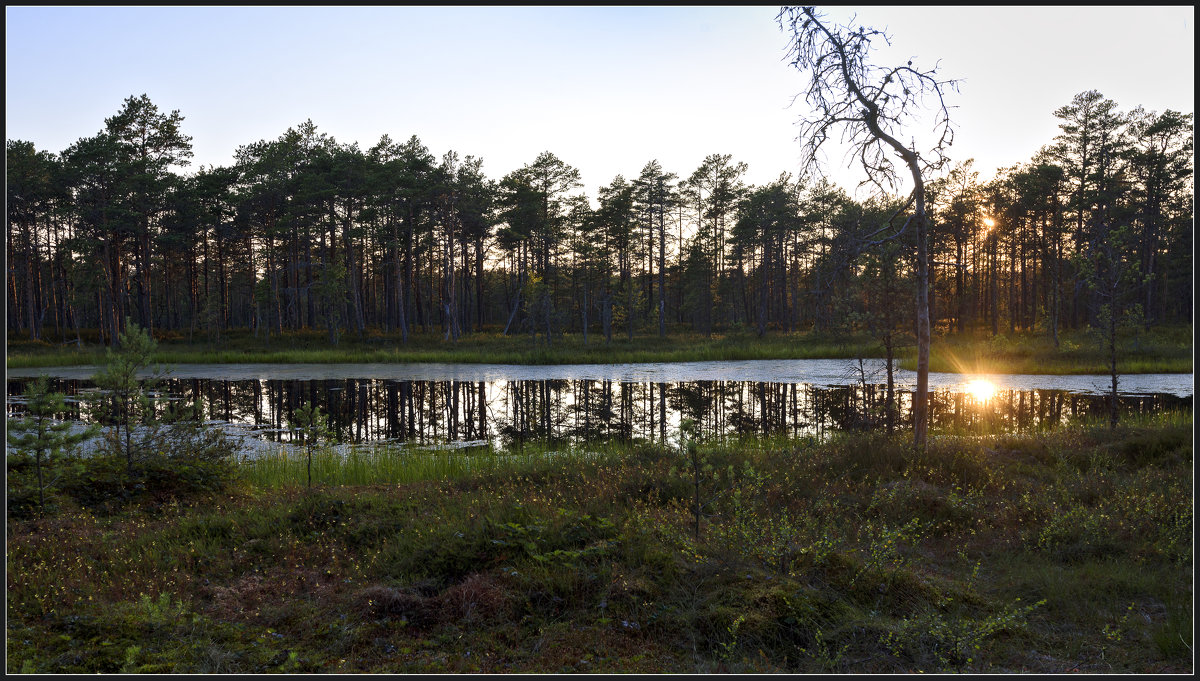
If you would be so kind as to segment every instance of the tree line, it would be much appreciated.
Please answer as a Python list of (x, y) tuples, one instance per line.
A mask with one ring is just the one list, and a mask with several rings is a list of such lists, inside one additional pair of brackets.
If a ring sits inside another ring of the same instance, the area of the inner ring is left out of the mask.
[[(385, 135), (371, 148), (339, 143), (307, 120), (279, 136), (238, 147), (233, 165), (188, 169), (192, 149), (179, 111), (163, 112), (144, 95), (129, 97), (101, 131), (55, 154), (22, 140), (7, 140), (7, 332), (39, 339), (116, 344), (128, 320), (157, 333), (216, 339), (231, 329), (247, 329), (267, 341), (301, 329), (322, 329), (332, 343), (351, 335), (441, 333), (449, 341), (480, 331), (525, 334), (547, 345), (565, 333), (628, 336), (680, 329), (709, 334), (722, 331), (872, 333), (889, 343), (912, 332), (915, 238), (901, 232), (905, 200), (882, 197), (859, 201), (828, 181), (798, 179), (787, 173), (760, 187), (745, 183), (747, 165), (714, 153), (684, 177), (651, 160), (634, 177), (616, 176), (591, 200), (581, 192), (580, 171), (548, 151), (497, 181), (484, 174), (482, 159), (450, 151), (438, 158), (415, 135), (400, 143)], [(929, 297), (935, 330), (1060, 333), (1121, 318), (1145, 326), (1192, 321), (1192, 113), (1123, 111), (1097, 91), (1087, 91), (1053, 113), (1062, 131), (1032, 158), (982, 181), (970, 161), (952, 166), (924, 187), (929, 235)], [(872, 238), (891, 230), (898, 239)]]

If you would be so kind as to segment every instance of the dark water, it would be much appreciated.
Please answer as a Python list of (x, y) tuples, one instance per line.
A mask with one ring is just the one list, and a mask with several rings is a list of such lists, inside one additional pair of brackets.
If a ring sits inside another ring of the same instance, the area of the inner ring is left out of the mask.
[[(501, 380), (406, 380), (385, 378), (312, 380), (175, 378), (161, 382), (158, 393), (173, 399), (201, 400), (204, 419), (241, 425), (269, 441), (290, 441), (287, 425), (291, 412), (308, 400), (327, 413), (340, 441), (351, 443), (394, 441), (425, 444), (436, 443), (481, 444), (484, 440), (503, 447), (529, 440), (569, 443), (604, 440), (634, 440), (663, 441), (676, 439), (681, 418), (694, 419), (704, 436), (743, 434), (821, 435), (835, 430), (884, 428), (884, 385), (820, 386), (812, 383), (726, 380), (701, 380), (669, 382), (586, 379)], [(934, 429), (951, 427), (968, 432), (1029, 431), (1108, 415), (1108, 396), (1062, 390), (1002, 388), (986, 400), (951, 386), (933, 389), (931, 411)], [(1192, 409), (1192, 395), (1182, 396), (1166, 393), (1121, 395), (1118, 406), (1123, 415)], [(89, 380), (52, 377), (51, 388), (73, 398), (62, 418), (91, 420), (81, 401), (94, 388)], [(9, 417), (24, 410), (19, 397), (29, 379), (11, 377), (7, 382)], [(911, 390), (898, 390), (898, 428), (908, 427), (911, 416)]]

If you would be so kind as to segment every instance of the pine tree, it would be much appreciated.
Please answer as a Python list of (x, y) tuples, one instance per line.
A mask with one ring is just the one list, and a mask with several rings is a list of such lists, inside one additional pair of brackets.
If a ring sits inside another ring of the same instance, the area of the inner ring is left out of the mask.
[(50, 477), (61, 460), (71, 456), (79, 444), (93, 436), (96, 431), (95, 427), (78, 431), (70, 421), (55, 421), (54, 416), (66, 410), (64, 393), (50, 392), (48, 385), (48, 377), (43, 374), (27, 386), (24, 393), (26, 404), (26, 417), (19, 419), (10, 419), (7, 423), (7, 442), (15, 449), (17, 460), (33, 461), (37, 482), (39, 511), (45, 513), (45, 492), (52, 487), (58, 476)]
[(127, 472), (132, 473), (135, 462), (143, 457), (149, 437), (139, 437), (135, 442), (133, 430), (135, 426), (153, 421), (153, 411), (149, 393), (157, 383), (162, 373), (161, 369), (153, 376), (143, 379), (138, 376), (139, 372), (150, 366), (157, 344), (147, 331), (127, 317), (125, 330), (119, 334), (117, 351), (106, 347), (106, 364), (92, 379), (103, 394), (94, 407), (95, 414), (102, 419), (112, 420), (113, 428), (104, 436), (112, 449), (126, 460)]
[(295, 410), (289, 421), (290, 429), (300, 440), (305, 449), (306, 457), (307, 486), (311, 488), (311, 471), (313, 450), (321, 441), (330, 439), (334, 435), (328, 424), (327, 415), (322, 413), (319, 406), (315, 406), (306, 401), (303, 406)]

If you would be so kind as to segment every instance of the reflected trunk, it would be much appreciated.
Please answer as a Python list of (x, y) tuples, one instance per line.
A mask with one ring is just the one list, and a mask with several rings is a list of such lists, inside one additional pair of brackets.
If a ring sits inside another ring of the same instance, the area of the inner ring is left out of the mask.
[[(367, 379), (226, 381), (205, 379), (167, 379), (160, 388), (169, 399), (202, 400), (204, 419), (234, 423), (266, 441), (289, 442), (286, 425), (293, 410), (308, 400), (327, 413), (340, 441), (351, 443), (392, 441), (425, 445), (443, 443), (489, 443), (505, 448), (534, 440), (563, 445), (619, 441), (673, 442), (682, 418), (692, 419), (701, 437), (762, 436), (823, 436), (834, 431), (881, 429), (912, 417), (913, 393), (870, 383), (824, 388), (810, 384), (739, 381), (625, 382), (606, 380), (574, 380), (450, 381)], [(1026, 432), (1110, 416), (1110, 395), (1084, 395), (1055, 390), (1001, 390), (982, 403), (970, 395), (943, 389), (930, 392), (929, 421), (931, 429), (965, 433)], [(1119, 396), (1118, 407), (1122, 415), (1191, 409), (1192, 398), (1155, 394)], [(76, 398), (94, 388), (88, 380), (51, 379), (50, 388)], [(24, 412), (19, 397), (29, 379), (8, 380), (8, 417)], [(70, 401), (60, 418), (88, 420), (77, 401)], [(159, 410), (167, 408), (166, 398), (158, 403)]]

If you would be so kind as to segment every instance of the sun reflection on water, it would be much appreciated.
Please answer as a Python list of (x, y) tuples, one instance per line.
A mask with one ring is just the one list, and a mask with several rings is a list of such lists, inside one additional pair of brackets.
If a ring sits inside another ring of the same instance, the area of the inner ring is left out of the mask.
[(996, 391), (995, 385), (989, 380), (979, 378), (969, 381), (966, 386), (966, 391), (970, 393), (978, 402), (987, 402), (993, 397)]

